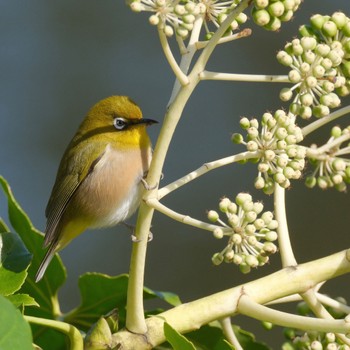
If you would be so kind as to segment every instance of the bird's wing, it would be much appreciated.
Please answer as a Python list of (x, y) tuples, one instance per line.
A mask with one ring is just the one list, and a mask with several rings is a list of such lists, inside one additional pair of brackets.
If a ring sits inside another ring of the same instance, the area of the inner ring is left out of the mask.
[[(56, 239), (58, 239), (59, 232), (57, 232), (58, 225), (66, 208), (74, 194), (81, 184), (92, 171), (105, 152), (105, 144), (96, 145), (88, 147), (90, 146), (83, 147), (83, 150), (79, 152), (67, 151), (63, 158), (66, 161), (61, 161), (58, 171), (57, 177), (48, 203), (46, 209), (45, 214), (47, 218), (46, 232), (45, 236), (44, 247), (46, 247)], [(88, 162), (85, 160), (91, 160)]]

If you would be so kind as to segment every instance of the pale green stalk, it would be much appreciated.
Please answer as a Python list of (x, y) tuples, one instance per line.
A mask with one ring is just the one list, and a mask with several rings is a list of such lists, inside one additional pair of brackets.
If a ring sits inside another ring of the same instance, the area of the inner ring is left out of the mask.
[(246, 74), (226, 73), (206, 71), (203, 71), (200, 75), (201, 80), (210, 80), (233, 81), (251, 82), (276, 83), (290, 83), (288, 76), (282, 75), (266, 75)]
[[(153, 157), (147, 178), (147, 183), (151, 189), (146, 194), (144, 200), (151, 198), (157, 198), (157, 189), (159, 181), (161, 177), (163, 166), (168, 149), (178, 123), (181, 117), (184, 108), (194, 89), (200, 81), (199, 74), (203, 71), (210, 56), (218, 42), (236, 16), (244, 10), (249, 4), (249, 0), (243, 0), (239, 6), (237, 6), (218, 29), (202, 52), (188, 77), (189, 81), (187, 85), (182, 85), (178, 92), (174, 89), (158, 140), (155, 147)], [(144, 318), (143, 297), (144, 274), (147, 244), (154, 209), (149, 207), (143, 202), (140, 206), (139, 214), (135, 232), (138, 242), (133, 243), (132, 253), (129, 274), (130, 274), (128, 290), (126, 328), (132, 332), (144, 334), (147, 330), (147, 326)], [(195, 49), (194, 43), (198, 41), (200, 29), (195, 26), (188, 45), (193, 47), (189, 54), (193, 56)], [(186, 54), (182, 59), (187, 61)]]
[(53, 320), (24, 315), (25, 320), (32, 324), (36, 324), (42, 326), (51, 328), (66, 335), (70, 341), (70, 350), (83, 350), (83, 339), (81, 334), (77, 328), (67, 323), (55, 320)]
[[(127, 331), (121, 331), (112, 336), (115, 344), (120, 343), (122, 348), (144, 350), (149, 349), (164, 342), (163, 323), (167, 322), (180, 333), (186, 333), (216, 320), (235, 315), (240, 311), (259, 319), (272, 320), (277, 324), (284, 325), (292, 325), (299, 329), (305, 329), (306, 320), (308, 329), (316, 329), (326, 332), (333, 330), (340, 333), (350, 332), (350, 323), (342, 320), (320, 320), (316, 318), (294, 318), (298, 316), (284, 314), (275, 314), (270, 317), (269, 309), (255, 312), (259, 306), (291, 295), (304, 293), (315, 287), (322, 282), (350, 272), (350, 250), (345, 250), (329, 256), (303, 264), (292, 267), (287, 267), (277, 272), (245, 284), (187, 303), (178, 306), (146, 320), (147, 334), (133, 334)], [(241, 304), (242, 295), (246, 296), (255, 304), (253, 309), (250, 313), (246, 304)]]

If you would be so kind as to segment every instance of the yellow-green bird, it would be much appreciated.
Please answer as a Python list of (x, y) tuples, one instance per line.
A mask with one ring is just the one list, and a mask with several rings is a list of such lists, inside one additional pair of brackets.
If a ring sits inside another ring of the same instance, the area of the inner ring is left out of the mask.
[(40, 281), (55, 253), (65, 247), (69, 242), (88, 228), (106, 227), (118, 224), (132, 215), (139, 205), (143, 189), (142, 181), (148, 170), (152, 155), (151, 143), (146, 130), (147, 126), (158, 122), (154, 120), (142, 118), (142, 113), (139, 107), (127, 96), (111, 96), (99, 102), (91, 108), (66, 150), (60, 163), (56, 179), (46, 210), (47, 223), (45, 233), (44, 248), (49, 247), (36, 275), (36, 282)]

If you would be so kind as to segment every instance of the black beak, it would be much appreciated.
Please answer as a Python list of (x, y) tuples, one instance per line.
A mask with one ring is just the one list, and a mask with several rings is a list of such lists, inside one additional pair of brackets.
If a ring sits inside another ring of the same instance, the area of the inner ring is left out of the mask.
[(143, 119), (133, 120), (133, 124), (135, 125), (136, 124), (146, 124), (148, 127), (148, 125), (157, 124), (158, 122), (158, 121), (151, 119), (141, 118)]

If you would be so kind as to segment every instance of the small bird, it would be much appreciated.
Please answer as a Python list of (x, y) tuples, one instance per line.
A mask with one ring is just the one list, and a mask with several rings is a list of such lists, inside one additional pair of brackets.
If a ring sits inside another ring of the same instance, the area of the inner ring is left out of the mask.
[(99, 102), (91, 108), (63, 155), (49, 201), (46, 210), (47, 223), (45, 232), (44, 247), (48, 249), (44, 258), (40, 265), (36, 275), (36, 282), (41, 280), (51, 260), (56, 252), (62, 249), (73, 239), (87, 229), (112, 226), (122, 222), (133, 214), (139, 205), (144, 187), (142, 183), (148, 170), (152, 155), (151, 143), (146, 130), (147, 126), (158, 122), (154, 120), (142, 118), (142, 113), (139, 107), (127, 96), (111, 96)]

